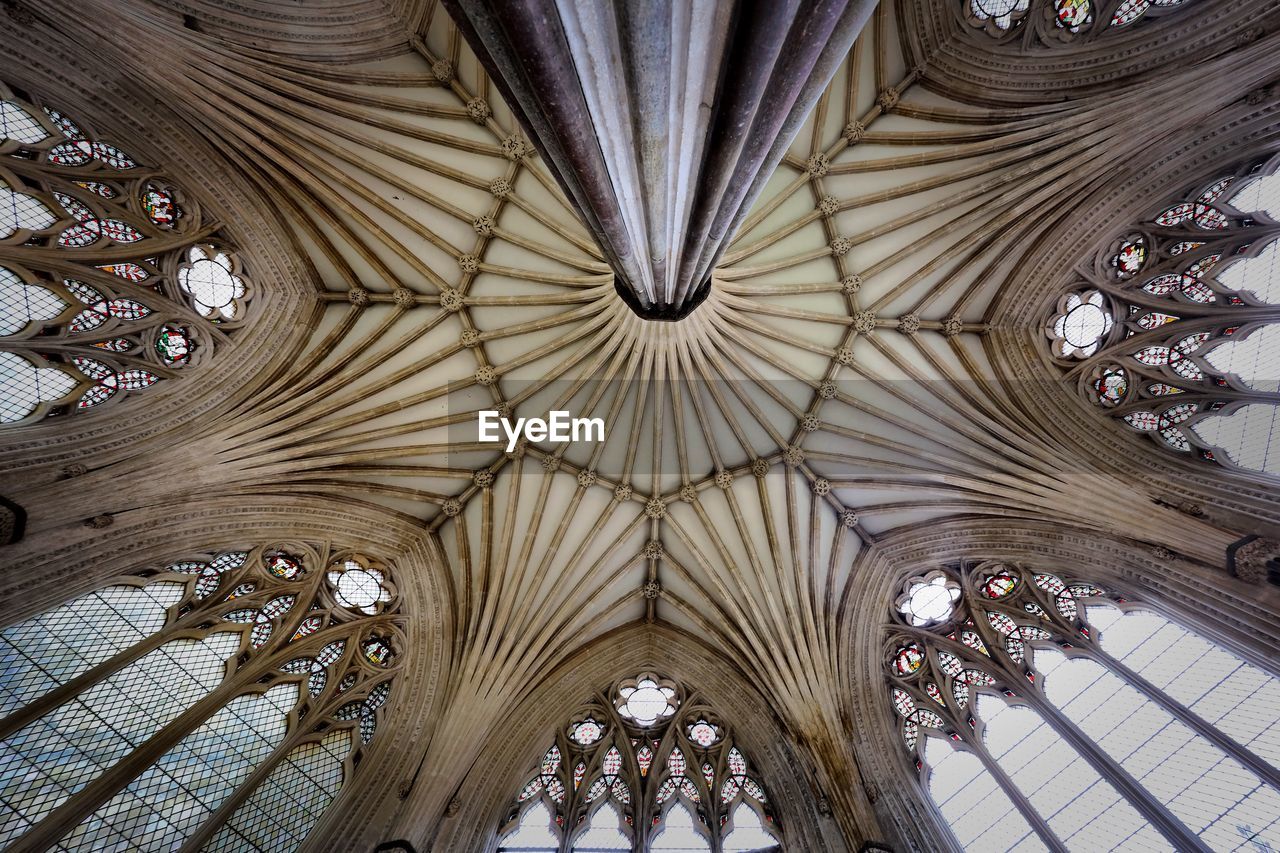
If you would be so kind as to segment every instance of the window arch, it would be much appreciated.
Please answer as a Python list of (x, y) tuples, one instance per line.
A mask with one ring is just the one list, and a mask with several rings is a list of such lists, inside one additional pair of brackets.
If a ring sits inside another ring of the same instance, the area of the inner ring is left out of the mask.
[(904, 583), (885, 645), (887, 687), (904, 745), (924, 787), (963, 848), (977, 850), (1089, 849), (1232, 850), (1251, 844), (1260, 850), (1280, 843), (1280, 680), (1150, 609), (1092, 583), (1014, 564), (990, 562), (914, 578)]
[(236, 251), (213, 223), (206, 222), (199, 204), (163, 173), (144, 164), (49, 103), (0, 83), (0, 425), (31, 422), (46, 416), (96, 410), (189, 371), (228, 343), (244, 319), (253, 288)]
[(1031, 26), (1041, 41), (1049, 44), (1092, 40), (1114, 32), (1129, 29), (1159, 16), (1191, 4), (1191, 0), (960, 0), (967, 20), (994, 38), (1006, 38)]
[(1083, 397), (1134, 432), (1145, 435), (1166, 451), (1202, 462), (1280, 475), (1280, 448), (1269, 439), (1280, 429), (1280, 372), (1280, 264), (1280, 175), (1275, 174), (1280, 157), (1266, 162), (1252, 161), (1165, 201), (1144, 221), (1120, 234), (1076, 278), (1043, 323), (1053, 359)]
[(184, 558), (158, 569), (117, 579), (109, 585), (0, 632), (0, 654), (7, 674), (0, 695), (0, 843), (85, 852), (123, 844), (148, 849), (274, 851), (295, 849), (356, 767), (377, 730), (403, 651), (398, 599), (388, 568), (368, 556), (300, 543), (282, 543)]
[(769, 851), (780, 849), (780, 831), (764, 788), (726, 724), (712, 709), (680, 685), (650, 671), (618, 682), (586, 702), (555, 737), (519, 794), (500, 833), (498, 851), (549, 853), (600, 851)]

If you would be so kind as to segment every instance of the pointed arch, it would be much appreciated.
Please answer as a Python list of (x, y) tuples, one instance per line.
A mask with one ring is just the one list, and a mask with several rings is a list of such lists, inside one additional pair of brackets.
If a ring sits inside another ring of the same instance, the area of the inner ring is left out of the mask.
[[(575, 773), (581, 773), (580, 798), (604, 775), (601, 759), (622, 731), (620, 755), (625, 767), (629, 804), (609, 795), (606, 800), (638, 822), (647, 821), (656, 833), (677, 807), (713, 816), (709, 822), (695, 817), (696, 830), (711, 844), (750, 844), (771, 826), (780, 826), (788, 841), (807, 849), (821, 849), (835, 823), (820, 814), (803, 761), (792, 752), (757, 687), (741, 678), (729, 663), (684, 632), (663, 625), (632, 625), (608, 634), (582, 648), (509, 713), (502, 738), (487, 743), (471, 773), (459, 785), (454, 798), (459, 807), (440, 822), (435, 845), (473, 843), (475, 820), (491, 828), (482, 849), (498, 851), (518, 835), (501, 835), (501, 830), (527, 829), (541, 802), (553, 815), (558, 804), (568, 826), (575, 819), (571, 794)], [(617, 710), (615, 688), (646, 673), (656, 674), (658, 683), (676, 685), (678, 702), (667, 724), (657, 724), (656, 748), (631, 727)], [(517, 800), (541, 774), (549, 748), (551, 732), (563, 758), (557, 770), (564, 782), (565, 798), (559, 805), (543, 788), (523, 801)], [(571, 736), (588, 720), (609, 722), (580, 771)], [(640, 749), (649, 746), (648, 772), (640, 774)], [(744, 789), (749, 788), (765, 797), (763, 804)], [(684, 761), (670, 762), (676, 748)], [(745, 804), (757, 820), (738, 810)], [(592, 808), (607, 797), (603, 790)], [(619, 670), (633, 674), (619, 679)], [(730, 797), (722, 800), (728, 782)]]
[[(361, 747), (359, 767), (353, 772), (348, 759), (352, 740), (362, 721), (359, 711), (335, 728), (346, 741), (337, 744), (330, 734), (295, 729), (273, 758), (244, 783), (244, 791), (267, 792), (266, 784), (286, 785), (298, 808), (262, 793), (245, 801), (243, 813), (225, 802), (224, 829), (244, 823), (256, 811), (277, 815), (278, 843), (301, 839), (308, 823), (318, 838), (342, 831), (370, 846), (378, 844), (381, 826), (399, 804), (397, 791), (418, 772), (426, 735), (437, 722), (447, 644), (442, 640), (447, 626), (443, 573), (426, 549), (422, 529), (412, 521), (355, 504), (341, 505), (315, 498), (249, 498), (225, 496), (186, 506), (135, 511), (118, 516), (114, 524), (68, 549), (77, 529), (58, 528), (23, 540), (7, 558), (24, 567), (24, 577), (41, 581), (32, 585), (12, 576), (0, 622), (11, 626), (63, 605), (69, 597), (82, 596), (116, 585), (116, 578), (137, 577), (138, 568), (168, 566), (177, 554), (206, 554), (210, 541), (247, 552), (256, 544), (346, 542), (390, 568), (402, 621), (402, 647), (412, 651), (399, 657), (393, 690), (379, 709), (376, 736)], [(225, 623), (219, 623), (250, 634), (255, 623)], [(305, 684), (312, 672), (278, 675)], [(357, 773), (359, 785), (341, 784)], [(286, 616), (302, 613), (297, 603)], [(337, 591), (329, 580), (312, 578)], [(331, 672), (326, 686), (336, 687)], [(322, 808), (332, 798), (334, 807)]]
[(559, 847), (575, 851), (629, 849), (636, 845), (645, 850), (690, 849), (724, 850), (725, 827), (739, 802), (752, 802), (764, 819), (762, 831), (772, 839), (768, 847), (778, 846), (781, 833), (764, 785), (721, 717), (689, 687), (648, 670), (601, 688), (575, 712), (544, 755), (534, 775), (515, 798), (512, 814), (499, 834), (499, 849), (505, 848), (508, 836), (523, 837), (527, 827), (522, 814), (538, 801), (551, 806)]
[[(874, 731), (887, 721), (895, 751), (886, 753), (875, 736), (860, 745), (859, 763), (881, 779), (885, 820), (936, 847), (997, 844), (997, 832), (1051, 849), (1115, 843), (1114, 833), (1090, 840), (1072, 833), (1125, 828), (1181, 850), (1215, 847), (1236, 837), (1234, 825), (1201, 818), (1187, 810), (1202, 794), (1176, 799), (1151, 774), (1163, 759), (1157, 752), (1169, 738), (1129, 737), (1120, 750), (1108, 726), (1122, 733), (1127, 713), (1145, 730), (1174, 732), (1209, 763), (1186, 776), (1186, 785), (1248, 783), (1220, 809), (1263, 831), (1256, 803), (1270, 797), (1280, 770), (1275, 762), (1276, 723), (1249, 702), (1249, 696), (1264, 697), (1278, 685), (1273, 654), (1257, 645), (1262, 625), (1275, 619), (1274, 609), (1255, 603), (1253, 619), (1238, 612), (1237, 583), (1219, 574), (1214, 597), (1211, 571), (1134, 546), (1032, 522), (1014, 522), (991, 528), (955, 521), (928, 533), (897, 537), (857, 572), (896, 565), (880, 588), (881, 616), (870, 603), (853, 615), (885, 626), (878, 642), (865, 626), (853, 635), (879, 649), (866, 652), (884, 690), (854, 704)], [(964, 593), (954, 608), (912, 627), (899, 610), (935, 572)], [(992, 559), (984, 565), (965, 559), (975, 552)], [(1042, 789), (1046, 773), (1058, 780), (1051, 789)], [(1132, 703), (1120, 698), (1121, 686), (1134, 693)], [(1088, 807), (1088, 819), (1068, 812)], [(1086, 694), (1096, 706), (1077, 703)]]
[[(129, 451), (131, 440), (227, 407), (227, 399), (262, 381), (293, 356), (318, 305), (309, 268), (266, 200), (271, 194), (250, 187), (204, 134), (196, 137), (177, 113), (193, 106), (174, 97), (152, 97), (104, 42), (89, 48), (74, 41), (73, 28), (57, 33), (41, 28), (4, 43), (6, 120), (17, 135), (0, 143), (4, 185), (41, 204), (57, 222), (35, 232), (32, 246), (20, 239), (0, 248), (4, 302), (19, 301), (21, 318), (2, 324), (5, 393), (26, 391), (23, 404), (6, 408), (5, 467), (26, 470), (49, 468), (51, 441), (62, 449), (57, 462), (92, 453), (98, 462)], [(116, 414), (40, 421), (53, 406), (73, 411), (82, 400), (84, 414), (120, 407)], [(218, 272), (190, 253), (201, 246), (205, 260), (226, 271)], [(202, 292), (218, 304), (195, 303), (194, 290)], [(125, 416), (137, 405), (146, 410), (147, 418)]]
[(1206, 183), (1176, 192), (1082, 267), (1083, 274), (1046, 319), (1044, 328), (1055, 363), (1089, 402), (1171, 453), (1230, 470), (1280, 476), (1280, 457), (1272, 459), (1268, 441), (1280, 420), (1280, 401), (1273, 375), (1276, 324), (1280, 321), (1280, 279), (1272, 262), (1280, 237), (1280, 179), (1274, 175), (1280, 159), (1257, 157), (1223, 168)]
[[(994, 330), (985, 343), (999, 373), (1016, 385), (1025, 409), (1047, 436), (1090, 467), (1126, 482), (1177, 507), (1215, 503), (1230, 511), (1275, 518), (1266, 475), (1202, 457), (1200, 451), (1215, 452), (1202, 437), (1188, 436), (1178, 424), (1203, 418), (1236, 428), (1255, 418), (1267, 394), (1227, 375), (1210, 361), (1209, 340), (1252, 339), (1267, 323), (1272, 309), (1254, 297), (1261, 285), (1241, 277), (1271, 240), (1267, 214), (1225, 213), (1225, 198), (1233, 190), (1214, 186), (1228, 177), (1245, 189), (1263, 174), (1278, 144), (1270, 109), (1243, 96), (1250, 81), (1240, 78), (1234, 99), (1200, 103), (1198, 113), (1143, 149), (1119, 153), (1133, 167), (1123, 174), (1102, 172), (1090, 179), (1078, 205), (1019, 255), (990, 311)], [(1098, 353), (1059, 358), (1051, 351), (1055, 321), (1073, 295), (1085, 300), (1098, 291), (1114, 323)], [(1195, 225), (1196, 204), (1205, 223), (1226, 224), (1224, 228)], [(1176, 286), (1163, 295), (1142, 290), (1147, 285), (1159, 291), (1167, 281)], [(1181, 293), (1184, 286), (1210, 303), (1199, 303)], [(1162, 447), (1161, 429), (1181, 448)], [(1209, 435), (1219, 446), (1232, 443), (1227, 435)], [(1123, 419), (1139, 409), (1137, 428)], [(1114, 365), (1126, 369), (1125, 375), (1106, 371)], [(1038, 306), (1029, 324), (1027, 305)], [(1231, 254), (1249, 243), (1243, 255)]]
[[(92, 850), (121, 843), (197, 849), (210, 839), (297, 747), (341, 731), (346, 738), (329, 741), (340, 763), (338, 785), (352, 775), (383, 718), (395, 675), (407, 651), (398, 596), (389, 568), (381, 561), (324, 543), (288, 541), (214, 552), (181, 554), (162, 565), (116, 579), (113, 585), (8, 629), (5, 647), (24, 658), (21, 675), (43, 675), (45, 683), (19, 691), (0, 727), (7, 749), (0, 773), (8, 792), (0, 836), (11, 850), (40, 849), (54, 842), (67, 850)], [(262, 814), (240, 842), (256, 850), (272, 827)], [(133, 633), (103, 652), (97, 649), (101, 636), (123, 628)], [(296, 797), (296, 783), (269, 793), (271, 797)], [(303, 822), (294, 841), (300, 843), (310, 826)], [(96, 621), (107, 609), (117, 618)]]

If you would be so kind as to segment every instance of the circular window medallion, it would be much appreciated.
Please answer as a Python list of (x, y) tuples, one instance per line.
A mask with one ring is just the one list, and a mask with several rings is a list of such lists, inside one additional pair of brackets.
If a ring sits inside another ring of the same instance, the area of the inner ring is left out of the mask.
[(1114, 319), (1106, 307), (1105, 298), (1097, 289), (1069, 294), (1062, 300), (1056, 313), (1045, 331), (1054, 342), (1053, 349), (1055, 355), (1065, 358), (1072, 357), (1085, 358), (1097, 352), (1103, 340), (1114, 326)]
[(709, 747), (719, 740), (720, 736), (719, 729), (704, 718), (700, 717), (689, 727), (687, 733), (690, 740), (703, 748)]
[(385, 585), (385, 577), (382, 572), (375, 568), (369, 568), (354, 559), (346, 559), (328, 573), (327, 578), (334, 588), (335, 598), (342, 606), (369, 614), (377, 613), (378, 605), (391, 600), (391, 594)]
[(588, 746), (600, 740), (604, 732), (604, 726), (592, 717), (589, 717), (572, 725), (570, 731), (570, 737), (573, 741), (581, 746)]
[(635, 679), (623, 683), (619, 688), (615, 704), (620, 715), (624, 718), (644, 727), (651, 726), (659, 720), (669, 717), (675, 712), (678, 702), (673, 684), (651, 673), (644, 673)]
[(960, 597), (961, 593), (959, 586), (952, 580), (940, 573), (935, 573), (925, 578), (917, 578), (908, 583), (906, 591), (897, 601), (897, 609), (911, 625), (920, 626), (942, 622), (951, 616)]

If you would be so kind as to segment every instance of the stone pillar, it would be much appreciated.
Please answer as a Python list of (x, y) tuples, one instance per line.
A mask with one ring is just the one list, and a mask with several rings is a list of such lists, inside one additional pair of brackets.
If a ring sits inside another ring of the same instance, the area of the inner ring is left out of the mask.
[(615, 274), (618, 293), (642, 318), (671, 320), (685, 316), (708, 294), (712, 268), (871, 13), (875, 0), (773, 0), (761, 4), (739, 0), (640, 0), (612, 4), (545, 0), (444, 0), (448, 10), (602, 248)]

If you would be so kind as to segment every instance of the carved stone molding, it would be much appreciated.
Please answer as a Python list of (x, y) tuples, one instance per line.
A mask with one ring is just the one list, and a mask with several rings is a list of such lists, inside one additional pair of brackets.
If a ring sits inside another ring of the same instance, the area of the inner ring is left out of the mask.
[(911, 58), (927, 67), (926, 84), (954, 96), (990, 103), (1050, 103), (1183, 64), (1198, 62), (1258, 39), (1258, 20), (1276, 15), (1280, 3), (1227, 0), (1214, 4), (1212, 12), (1189, 4), (1143, 20), (1139, 24), (1102, 32), (1087, 40), (1067, 38), (1051, 20), (1031, 19), (1037, 13), (1044, 13), (1050, 3), (1033, 3), (1032, 16), (1006, 31), (978, 26), (965, 12), (969, 0), (897, 0)]
[(1228, 568), (1234, 576), (1247, 583), (1260, 584), (1272, 578), (1280, 579), (1280, 541), (1256, 536), (1247, 536), (1231, 546), (1228, 550)]
[(26, 523), (26, 511), (19, 505), (0, 495), (0, 546), (13, 544), (22, 538)]

